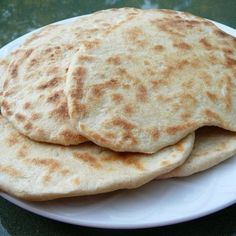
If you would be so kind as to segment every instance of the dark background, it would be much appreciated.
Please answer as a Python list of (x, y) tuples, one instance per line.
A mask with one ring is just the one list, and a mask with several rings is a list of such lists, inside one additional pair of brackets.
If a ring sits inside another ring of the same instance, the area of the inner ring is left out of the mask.
[[(0, 47), (20, 36), (35, 29), (53, 22), (71, 17), (90, 13), (98, 10), (115, 7), (122, 7), (126, 6), (144, 8), (165, 8), (190, 12), (196, 15), (211, 19), (227, 25), (236, 28), (236, 0), (141, 0), (96, 0), (87, 0), (81, 1), (77, 0), (13, 0), (9, 1), (5, 0), (0, 0)], [(227, 235), (236, 236), (236, 205), (230, 207), (217, 213), (200, 219), (185, 223), (164, 227), (139, 230), (105, 230), (74, 226), (57, 222), (40, 217), (25, 211), (0, 198), (0, 236), (58, 236), (91, 235), (100, 233), (108, 235), (121, 235), (125, 233), (129, 234), (146, 235)]]

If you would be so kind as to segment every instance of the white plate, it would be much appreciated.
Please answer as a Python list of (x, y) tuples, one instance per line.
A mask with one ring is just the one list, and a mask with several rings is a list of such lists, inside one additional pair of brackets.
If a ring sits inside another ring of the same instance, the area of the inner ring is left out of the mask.
[[(60, 221), (78, 225), (106, 228), (142, 228), (167, 225), (186, 221), (204, 216), (217, 211), (235, 203), (236, 203), (236, 186), (235, 182), (236, 176), (236, 158), (233, 158), (208, 171), (189, 177), (176, 179), (157, 181), (153, 181), (140, 188), (133, 190), (122, 190), (111, 193), (94, 196), (71, 198), (38, 203), (29, 202), (18, 200), (3, 193), (0, 193), (1, 196), (14, 204), (27, 210), (45, 217)], [(0, 57), (17, 48), (29, 34), (21, 37), (7, 45), (0, 50)], [(236, 36), (236, 30), (221, 24), (214, 22), (219, 28), (232, 35)], [(74, 18), (69, 20), (71, 22)]]

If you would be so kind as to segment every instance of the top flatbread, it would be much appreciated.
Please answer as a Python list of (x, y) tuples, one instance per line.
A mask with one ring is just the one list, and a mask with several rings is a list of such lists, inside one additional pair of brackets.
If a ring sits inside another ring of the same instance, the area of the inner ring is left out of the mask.
[[(213, 23), (190, 14), (166, 10), (143, 10), (125, 9), (134, 17), (121, 24), (114, 25), (112, 30), (108, 30), (102, 35), (97, 34), (93, 44), (88, 47), (82, 42), (80, 49), (71, 62), (67, 76), (66, 92), (68, 99), (69, 114), (72, 121), (82, 135), (99, 145), (118, 151), (125, 151), (151, 153), (176, 142), (190, 132), (204, 125), (213, 125), (236, 131), (236, 89), (235, 85), (236, 67), (236, 39), (218, 29)], [(104, 15), (110, 11), (106, 10)], [(123, 10), (117, 9), (118, 12)]]
[(48, 200), (63, 197), (87, 195), (113, 191), (117, 189), (131, 188), (135, 188), (140, 186), (159, 176), (172, 170), (183, 163), (191, 152), (194, 142), (194, 133), (189, 135), (178, 143), (172, 146), (165, 148), (159, 152), (152, 155), (132, 153), (116, 153), (91, 143), (87, 143), (76, 146), (65, 147), (60, 145), (55, 145), (35, 142), (18, 133), (7, 120), (0, 116), (0, 190), (4, 191), (20, 198), (31, 200)]

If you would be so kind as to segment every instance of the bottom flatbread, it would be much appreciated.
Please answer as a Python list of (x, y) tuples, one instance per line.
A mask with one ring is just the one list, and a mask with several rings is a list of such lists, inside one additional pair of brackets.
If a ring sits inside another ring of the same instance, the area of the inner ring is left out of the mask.
[(97, 146), (91, 143), (82, 144), (78, 146), (68, 147), (39, 143), (32, 141), (24, 136), (20, 135), (4, 118), (0, 117), (0, 189), (3, 191), (20, 198), (30, 200), (46, 200), (64, 197), (86, 195), (112, 191), (117, 189), (136, 188), (163, 174), (172, 170), (183, 163), (192, 151), (194, 140), (194, 134), (189, 135), (175, 145), (165, 148), (157, 153), (151, 155), (130, 153), (117, 153)]
[(168, 173), (160, 178), (167, 178), (188, 176), (208, 169), (215, 166), (236, 154), (236, 133), (215, 127), (203, 127), (196, 131), (196, 135), (194, 147), (192, 152), (190, 156), (183, 165)]

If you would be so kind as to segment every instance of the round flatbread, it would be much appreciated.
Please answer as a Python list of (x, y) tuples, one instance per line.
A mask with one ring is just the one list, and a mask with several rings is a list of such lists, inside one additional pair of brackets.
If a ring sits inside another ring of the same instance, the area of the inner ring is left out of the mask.
[(67, 108), (67, 101), (63, 91), (64, 79), (66, 67), (60, 66), (59, 61), (63, 59), (64, 65), (69, 63), (69, 56), (72, 52), (68, 48), (66, 56), (64, 52), (68, 46), (62, 45), (60, 46), (41, 47), (26, 49), (19, 49), (14, 53), (15, 58), (10, 64), (4, 78), (4, 89), (1, 109), (2, 115), (7, 117), (20, 132), (33, 139), (40, 141), (63, 144), (65, 145), (74, 144), (78, 144), (87, 140), (76, 132), (70, 121)]
[(72, 57), (78, 49), (80, 44), (83, 42), (89, 47), (93, 45), (96, 41), (93, 36), (97, 34), (101, 31), (100, 35), (111, 27), (112, 22), (120, 25), (124, 20), (131, 19), (130, 12), (122, 11), (111, 11), (106, 14), (102, 12), (95, 13), (92, 17), (87, 16), (81, 17), (65, 24), (53, 24), (45, 27), (29, 36), (25, 41), (14, 53), (14, 59), (11, 63), (5, 77), (4, 91), (2, 107), (2, 114), (23, 134), (35, 140), (40, 141), (68, 145), (78, 144), (86, 141), (71, 123), (68, 115), (67, 100), (64, 91), (66, 79), (66, 74)]
[(0, 155), (0, 189), (8, 193), (17, 197), (29, 200), (46, 200), (65, 197), (95, 194), (105, 192), (109, 192), (118, 189), (136, 188), (163, 174), (172, 170), (183, 163), (191, 152), (194, 141), (194, 134), (189, 135), (181, 141), (175, 145), (168, 147), (153, 155), (129, 153), (116, 153), (104, 148), (99, 147), (91, 143), (87, 143), (76, 146), (66, 147), (62, 146), (35, 142), (18, 133), (6, 119), (0, 117), (0, 146), (1, 150)]
[[(143, 10), (125, 9), (133, 14), (133, 18), (118, 25), (114, 24), (112, 30), (108, 30), (101, 35), (96, 34), (96, 43), (88, 46), (82, 42), (80, 49), (71, 62), (67, 76), (66, 91), (68, 102), (69, 114), (73, 123), (77, 128), (80, 134), (99, 145), (118, 151), (153, 153), (166, 146), (173, 144), (197, 128), (207, 125), (213, 125), (236, 131), (236, 86), (235, 82), (236, 70), (236, 39), (220, 30), (212, 23), (204, 19), (185, 13), (167, 10)], [(104, 14), (109, 13), (108, 9)]]
[(220, 163), (230, 158), (236, 154), (236, 133), (214, 127), (205, 127), (196, 131), (196, 135), (194, 147), (192, 153), (183, 165), (168, 173), (160, 178), (167, 178), (188, 176), (208, 169), (219, 164)]

